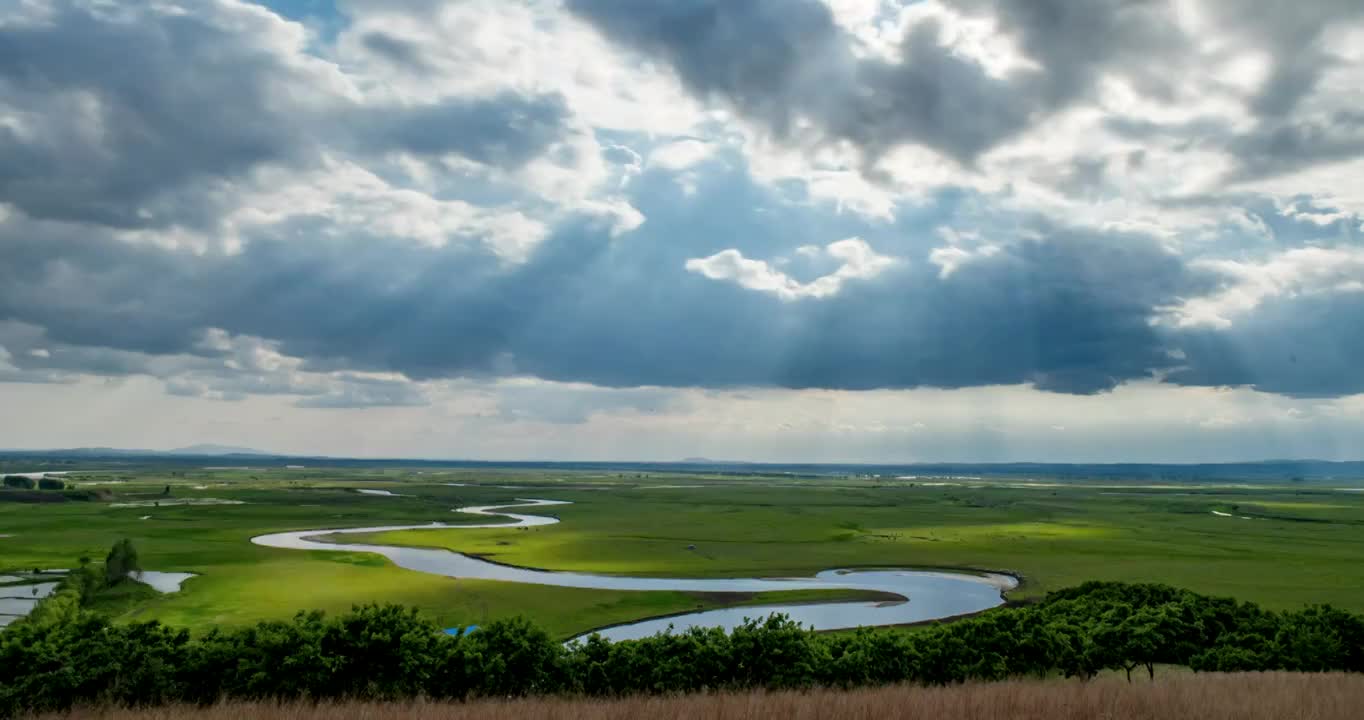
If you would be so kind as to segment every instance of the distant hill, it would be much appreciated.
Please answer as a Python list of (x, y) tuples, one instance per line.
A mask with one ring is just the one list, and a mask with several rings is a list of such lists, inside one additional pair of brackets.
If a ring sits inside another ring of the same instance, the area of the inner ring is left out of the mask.
[(270, 456), (274, 454), (249, 448), (211, 444), (198, 444), (166, 451), (166, 454), (178, 455), (215, 456), (240, 455), (247, 455)]

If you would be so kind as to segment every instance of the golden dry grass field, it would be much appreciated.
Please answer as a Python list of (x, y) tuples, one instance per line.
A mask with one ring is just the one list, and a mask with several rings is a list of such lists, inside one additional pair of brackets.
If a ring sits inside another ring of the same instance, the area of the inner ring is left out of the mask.
[(764, 692), (599, 700), (577, 699), (534, 699), (456, 703), (225, 704), (205, 709), (181, 706), (146, 710), (89, 710), (46, 716), (42, 720), (449, 720), (631, 720), (642, 717), (651, 720), (865, 720), (884, 718), (953, 720), (1356, 720), (1364, 711), (1364, 675), (1268, 673), (1172, 675), (1149, 682), (1127, 682), (1113, 677), (1090, 682), (1052, 680), (1017, 681), (932, 688), (902, 686), (850, 691)]

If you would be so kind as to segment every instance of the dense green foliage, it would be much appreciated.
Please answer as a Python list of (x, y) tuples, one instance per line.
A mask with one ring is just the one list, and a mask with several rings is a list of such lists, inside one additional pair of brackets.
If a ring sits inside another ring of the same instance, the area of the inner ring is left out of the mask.
[(448, 637), (416, 611), (395, 606), (364, 606), (336, 618), (313, 612), (237, 630), (212, 630), (198, 638), (155, 622), (119, 625), (85, 612), (43, 613), (0, 634), (0, 666), (14, 669), (0, 677), (0, 716), (65, 708), (82, 703), (149, 705), (172, 701), (211, 702), (222, 699), (465, 697), (546, 694), (610, 695), (752, 688), (850, 687), (898, 682), (941, 684), (1032, 675), (1094, 676), (1101, 671), (1174, 664), (1201, 670), (1364, 671), (1364, 617), (1322, 606), (1284, 613), (1159, 585), (1091, 583), (1050, 594), (1044, 601), (926, 628), (820, 635), (778, 617), (750, 622), (730, 633), (706, 629), (613, 644), (595, 636), (565, 647), (525, 620), (496, 621), (464, 637)]
[(33, 489), (36, 485), (34, 480), (28, 477), (20, 475), (8, 475), (3, 477), (3, 485), (6, 487), (20, 489)]
[(72, 572), (62, 579), (53, 593), (39, 603), (22, 623), (44, 626), (52, 626), (76, 621), (81, 614), (83, 608), (87, 607), (97, 590), (104, 585), (104, 575), (85, 565)]
[(125, 538), (115, 543), (106, 557), (104, 564), (107, 583), (111, 585), (120, 582), (141, 571), (137, 552), (131, 541)]
[(59, 479), (50, 477), (43, 477), (38, 480), (38, 488), (44, 490), (61, 490), (65, 489), (65, 482)]

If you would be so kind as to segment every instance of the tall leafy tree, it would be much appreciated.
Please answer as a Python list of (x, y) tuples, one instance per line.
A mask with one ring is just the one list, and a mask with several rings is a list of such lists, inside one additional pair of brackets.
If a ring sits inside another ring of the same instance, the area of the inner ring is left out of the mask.
[(115, 543), (106, 557), (105, 568), (107, 583), (111, 585), (116, 584), (140, 572), (141, 568), (137, 552), (131, 541), (125, 538)]

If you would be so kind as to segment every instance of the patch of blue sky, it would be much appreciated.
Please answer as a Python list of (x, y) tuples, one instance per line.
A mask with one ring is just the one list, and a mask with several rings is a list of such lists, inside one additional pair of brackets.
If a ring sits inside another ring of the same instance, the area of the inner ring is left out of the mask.
[(321, 42), (330, 43), (345, 25), (347, 21), (335, 0), (257, 0), (259, 4), (264, 6), (283, 17), (302, 23), (313, 30)]

